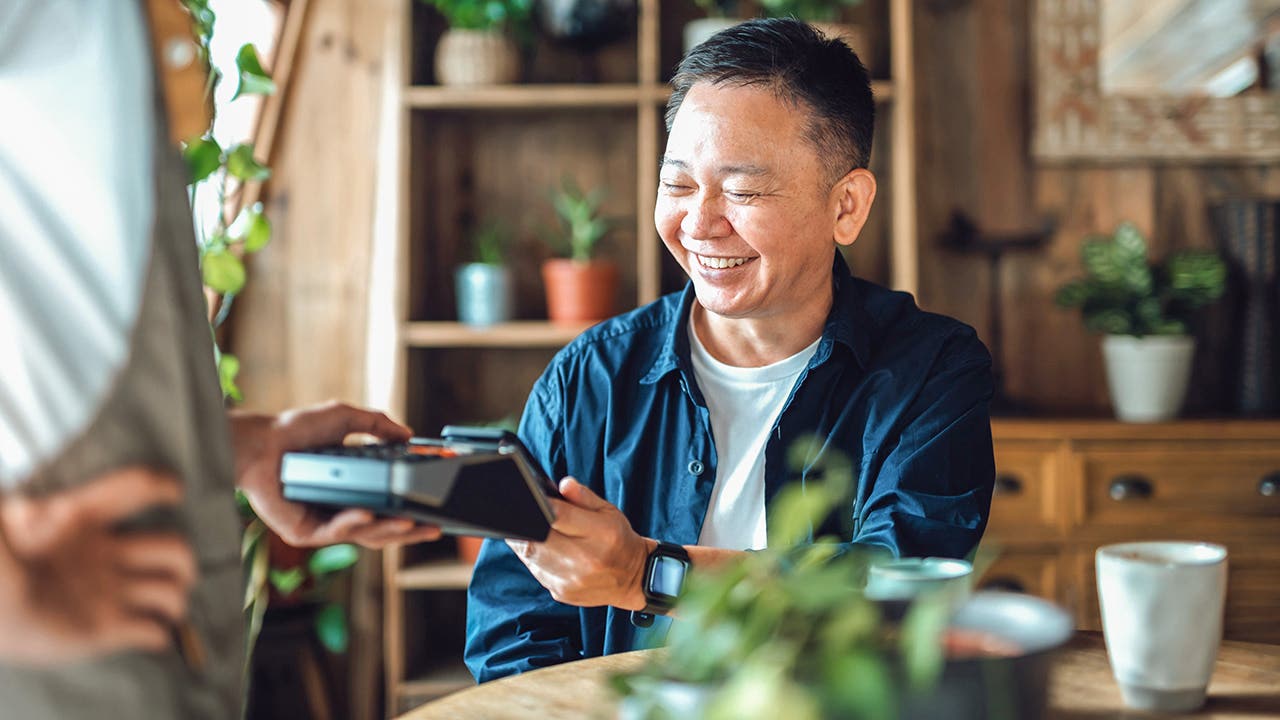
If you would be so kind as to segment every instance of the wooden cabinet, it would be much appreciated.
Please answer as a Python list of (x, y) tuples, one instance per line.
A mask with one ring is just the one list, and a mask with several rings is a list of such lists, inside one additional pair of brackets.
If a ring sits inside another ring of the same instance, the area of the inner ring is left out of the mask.
[(1229, 573), (1225, 630), (1227, 638), (1280, 643), (1280, 625), (1274, 622), (1280, 607), (1280, 422), (1200, 421), (1141, 426), (1107, 421), (1003, 421), (993, 422), (998, 481), (985, 546), (997, 557), (981, 584), (1008, 587), (1015, 581), (1028, 591), (1058, 601), (1074, 613), (1081, 628), (1100, 629), (1093, 554), (1100, 545), (1135, 540), (1203, 540), (1227, 546)]
[[(525, 58), (524, 84), (466, 88), (434, 85), (431, 54), (445, 24), (429, 5), (415, 0), (391, 0), (397, 9), (387, 56), (393, 86), (386, 95), (379, 152), (366, 375), (366, 400), (407, 420), (420, 434), (434, 434), (443, 424), (489, 422), (518, 415), (532, 384), (556, 351), (585, 328), (547, 323), (538, 267), (546, 252), (536, 240), (554, 221), (549, 192), (568, 176), (585, 188), (607, 187), (603, 210), (614, 226), (602, 252), (623, 269), (618, 310), (627, 311), (683, 286), (685, 277), (662, 247), (653, 224), (660, 155), (666, 140), (661, 114), (669, 93), (666, 83), (680, 57), (682, 24), (702, 14), (691, 0), (638, 0), (634, 34), (598, 52), (581, 55), (539, 39)], [(871, 219), (847, 258), (859, 276), (914, 292), (917, 284), (916, 220), (910, 0), (868, 0), (843, 18), (865, 25), (872, 47), (861, 55), (873, 74), (878, 113), (872, 170), (883, 179)], [(383, 625), (387, 712), (394, 715), (419, 702), (471, 683), (460, 659), (468, 569), (459, 567), (447, 542), (384, 552)], [(495, 219), (517, 232), (510, 264), (516, 284), (516, 321), (480, 330), (455, 323), (452, 273), (469, 256), (468, 241), (476, 229)]]

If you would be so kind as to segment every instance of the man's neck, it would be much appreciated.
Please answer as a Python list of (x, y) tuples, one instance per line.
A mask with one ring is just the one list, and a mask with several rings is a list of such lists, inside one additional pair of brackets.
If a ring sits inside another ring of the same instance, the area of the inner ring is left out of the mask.
[(810, 307), (781, 316), (766, 318), (727, 318), (708, 311), (695, 300), (691, 309), (691, 324), (704, 348), (717, 360), (733, 367), (761, 367), (781, 361), (799, 352), (820, 338), (834, 299), (828, 296)]

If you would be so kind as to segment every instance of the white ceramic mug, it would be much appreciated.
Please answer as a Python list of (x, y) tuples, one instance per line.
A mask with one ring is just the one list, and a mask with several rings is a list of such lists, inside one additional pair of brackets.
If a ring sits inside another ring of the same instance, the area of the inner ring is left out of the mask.
[(1098, 591), (1106, 645), (1113, 672), (1126, 704), (1134, 708), (1167, 712), (1186, 712), (1202, 706), (1221, 640), (1227, 571), (1227, 552), (1224, 547), (1208, 543), (1167, 541), (1116, 544), (1099, 548), (1096, 554)]

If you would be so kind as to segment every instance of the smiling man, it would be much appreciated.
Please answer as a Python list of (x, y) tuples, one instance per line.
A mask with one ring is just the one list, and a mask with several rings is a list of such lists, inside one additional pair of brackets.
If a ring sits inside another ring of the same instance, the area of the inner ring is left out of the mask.
[(970, 327), (917, 308), (911, 297), (852, 277), (837, 248), (856, 242), (877, 192), (868, 166), (875, 109), (866, 70), (848, 47), (795, 20), (756, 20), (725, 30), (692, 51), (679, 66), (666, 116), (669, 132), (655, 217), (661, 239), (691, 280), (684, 290), (589, 330), (558, 354), (532, 391), (519, 435), (548, 472), (563, 479), (553, 531), (545, 543), (486, 542), (470, 585), (466, 659), (480, 682), (568, 660), (636, 649), (659, 640), (669, 621), (661, 617), (680, 588), (684, 573), (766, 545), (766, 508), (781, 487), (806, 478), (785, 465), (786, 449), (800, 438), (817, 435), (824, 452), (839, 452), (855, 461), (858, 484), (846, 510), (817, 531), (900, 556), (965, 556), (975, 548), (986, 526), (995, 475), (987, 404), (992, 390), (989, 355)]

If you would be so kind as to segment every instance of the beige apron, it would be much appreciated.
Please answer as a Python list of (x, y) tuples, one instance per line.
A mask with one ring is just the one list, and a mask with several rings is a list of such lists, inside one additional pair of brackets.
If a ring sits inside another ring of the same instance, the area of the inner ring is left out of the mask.
[(180, 519), (199, 561), (199, 578), (191, 596), (191, 622), (203, 656), (202, 670), (193, 670), (175, 650), (160, 655), (128, 653), (53, 671), (33, 671), (0, 667), (0, 717), (30, 720), (49, 718), (225, 720), (240, 717), (244, 636), (240, 606), (243, 584), (239, 554), (240, 527), (233, 495), (233, 460), (203, 298), (190, 210), (185, 194), (186, 166), (169, 142), (162, 110), (158, 112), (155, 146), (157, 199), (151, 256), (140, 314), (134, 331), (129, 359), (100, 411), (84, 434), (34, 478), (29, 488), (37, 493), (70, 487), (114, 469), (137, 464), (173, 471), (187, 486)]

